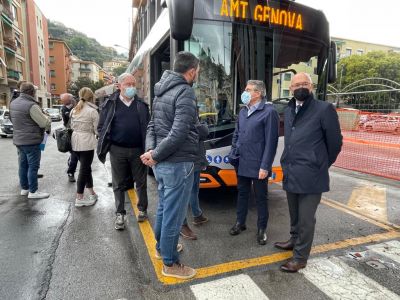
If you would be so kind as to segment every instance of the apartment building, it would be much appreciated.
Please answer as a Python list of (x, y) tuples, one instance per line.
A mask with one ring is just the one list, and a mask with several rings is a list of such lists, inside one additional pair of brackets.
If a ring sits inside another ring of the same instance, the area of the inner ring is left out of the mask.
[(28, 80), (37, 86), (37, 99), (42, 108), (51, 107), (51, 98), (49, 76), (50, 69), (49, 68), (49, 50), (47, 20), (39, 8), (33, 0), (26, 0), (27, 30), (28, 44), (29, 75)]
[(104, 71), (110, 74), (114, 75), (114, 69), (121, 67), (125, 67), (127, 68), (129, 64), (129, 62), (125, 60), (119, 60), (115, 59), (115, 60), (108, 61), (104, 61), (103, 63), (103, 67)]
[(101, 67), (96, 63), (94, 62), (81, 60), (78, 58), (73, 56), (72, 61), (72, 76), (71, 80), (73, 81), (77, 81), (80, 77), (88, 78), (92, 81), (94, 82), (98, 82), (99, 81), (100, 71)]
[(27, 64), (26, 60), (28, 44), (27, 42), (26, 25), (26, 1), (16, 0), (0, 0), (1, 25), (0, 32), (0, 107), (9, 105), (13, 90), (16, 88), (18, 81), (25, 80), (29, 77), (27, 71)]
[(50, 88), (53, 100), (53, 101), (57, 101), (59, 99), (60, 95), (67, 92), (68, 87), (71, 82), (72, 72), (72, 52), (68, 45), (62, 40), (53, 39), (49, 39), (49, 47), (50, 81)]

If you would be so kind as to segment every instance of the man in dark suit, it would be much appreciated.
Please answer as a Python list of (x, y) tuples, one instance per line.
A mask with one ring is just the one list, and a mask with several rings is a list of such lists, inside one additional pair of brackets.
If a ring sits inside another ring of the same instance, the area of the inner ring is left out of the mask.
[(229, 157), (232, 165), (234, 165), (237, 173), (238, 184), (237, 215), (236, 222), (230, 231), (230, 235), (236, 235), (247, 228), (245, 224), (248, 208), (248, 201), (252, 186), (254, 187), (256, 201), (258, 214), (257, 227), (258, 227), (257, 242), (261, 245), (265, 245), (267, 240), (266, 230), (268, 219), (268, 177), (271, 173), (273, 163), (278, 143), (279, 116), (272, 103), (267, 103), (265, 98), (266, 92), (265, 85), (262, 81), (256, 80), (249, 80), (245, 89), (241, 97), (241, 101), (245, 106), (241, 109), (232, 142), (232, 149)]
[(329, 191), (329, 176), (328, 169), (335, 161), (341, 149), (342, 139), (338, 116), (332, 104), (314, 99), (311, 77), (305, 73), (298, 73), (292, 79), (290, 89), (294, 96), (289, 103), (284, 113), (284, 127), (285, 147), (281, 159), (281, 163), (283, 171), (283, 188), (287, 194), (290, 217), (290, 238), (287, 242), (275, 242), (275, 247), (285, 250), (293, 250), (293, 258), (281, 266), (281, 271), (296, 272), (300, 269), (305, 267), (310, 253), (313, 240), (316, 220), (315, 216), (317, 208), (320, 202), (322, 193)]

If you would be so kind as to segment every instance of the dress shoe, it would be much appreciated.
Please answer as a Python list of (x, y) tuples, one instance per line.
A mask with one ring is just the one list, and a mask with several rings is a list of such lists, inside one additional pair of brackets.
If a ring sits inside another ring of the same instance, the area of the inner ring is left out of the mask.
[(241, 233), (243, 231), (247, 229), (246, 225), (244, 224), (237, 223), (231, 228), (229, 233), (232, 235), (237, 235)]
[(267, 241), (267, 237), (266, 230), (264, 229), (258, 229), (257, 240), (258, 244), (261, 245), (265, 245)]
[(183, 238), (191, 240), (197, 240), (197, 236), (191, 229), (187, 224), (183, 224), (180, 231), (180, 234)]
[(280, 269), (285, 272), (288, 272), (293, 273), (297, 272), (301, 269), (306, 267), (307, 262), (301, 262), (293, 260), (291, 260), (285, 263), (286, 264), (281, 265)]
[(283, 250), (293, 250), (294, 246), (294, 244), (292, 240), (290, 238), (288, 241), (284, 242), (277, 242), (273, 245), (277, 248)]

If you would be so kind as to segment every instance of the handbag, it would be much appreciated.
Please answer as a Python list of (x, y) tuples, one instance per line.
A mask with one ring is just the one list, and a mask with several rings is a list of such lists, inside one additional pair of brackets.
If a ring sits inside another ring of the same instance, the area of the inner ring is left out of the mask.
[(65, 153), (71, 151), (72, 151), (72, 147), (71, 140), (73, 130), (69, 128), (60, 128), (56, 130), (55, 131), (55, 136), (57, 144), (58, 151)]
[(73, 131), (71, 128), (71, 122), (72, 112), (71, 110), (70, 118), (65, 128), (60, 128), (55, 130), (55, 137), (57, 144), (58, 151), (64, 153), (72, 151), (72, 145), (71, 140)]

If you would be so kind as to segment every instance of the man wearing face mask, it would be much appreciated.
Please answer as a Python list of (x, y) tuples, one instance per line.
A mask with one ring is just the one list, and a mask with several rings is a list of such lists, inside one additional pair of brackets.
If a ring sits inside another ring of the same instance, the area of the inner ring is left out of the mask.
[(188, 279), (195, 276), (197, 271), (180, 263), (178, 252), (182, 250), (182, 245), (178, 244), (179, 234), (187, 212), (190, 195), (194, 179), (194, 162), (198, 160), (199, 146), (199, 136), (196, 125), (198, 119), (195, 94), (192, 85), (197, 79), (199, 72), (199, 60), (191, 53), (183, 51), (177, 53), (172, 70), (166, 70), (154, 88), (155, 97), (152, 110), (152, 117), (148, 127), (146, 142), (146, 153), (142, 155), (142, 162), (153, 167), (155, 177), (158, 183), (158, 192), (159, 198), (156, 221), (154, 230), (156, 241), (156, 259), (163, 259), (162, 275), (183, 279)]
[(317, 208), (320, 202), (322, 193), (329, 191), (329, 176), (328, 169), (335, 161), (341, 149), (342, 143), (342, 137), (337, 114), (332, 104), (314, 99), (311, 77), (305, 73), (298, 73), (292, 79), (290, 89), (294, 96), (290, 101), (284, 113), (284, 129), (285, 145), (281, 160), (283, 172), (283, 188), (287, 194), (290, 217), (290, 237), (288, 241), (275, 243), (275, 247), (284, 250), (293, 250), (293, 258), (281, 266), (281, 270), (287, 272), (296, 272), (300, 269), (305, 267), (310, 253), (313, 240), (316, 220), (315, 216)]
[(147, 188), (147, 167), (140, 161), (140, 155), (144, 153), (145, 142), (147, 126), (150, 118), (148, 105), (136, 96), (136, 81), (133, 75), (128, 73), (122, 73), (118, 79), (118, 85), (119, 89), (110, 96), (103, 104), (101, 108), (98, 128), (99, 138), (97, 152), (100, 162), (105, 163), (106, 155), (110, 151), (110, 158), (112, 173), (112, 183), (116, 207), (116, 212), (115, 229), (119, 230), (123, 230), (125, 226), (125, 217), (126, 213), (124, 205), (125, 201), (125, 192), (129, 189), (133, 187), (133, 183), (135, 183), (139, 201), (137, 205), (139, 211), (138, 222), (141, 222), (147, 219), (147, 207), (148, 203)]
[(257, 238), (258, 244), (265, 245), (267, 241), (267, 236), (266, 231), (268, 220), (268, 177), (271, 173), (272, 165), (276, 152), (279, 134), (279, 116), (273, 105), (265, 102), (266, 91), (264, 83), (258, 80), (249, 80), (245, 90), (241, 96), (241, 100), (244, 106), (239, 113), (238, 122), (233, 136), (232, 147), (229, 157), (231, 164), (235, 166), (238, 181), (237, 216), (236, 223), (230, 230), (230, 235), (237, 235), (246, 229), (246, 220), (248, 208), (248, 202), (251, 192), (252, 185), (254, 188), (258, 214), (257, 227), (258, 227)]

